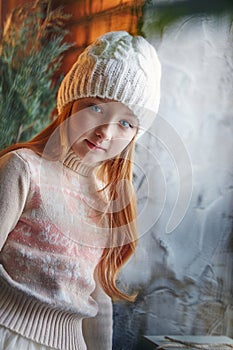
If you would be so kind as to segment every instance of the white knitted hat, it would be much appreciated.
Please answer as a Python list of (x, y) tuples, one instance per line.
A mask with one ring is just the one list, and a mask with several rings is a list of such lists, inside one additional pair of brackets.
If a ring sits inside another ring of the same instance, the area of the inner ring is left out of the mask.
[(158, 110), (160, 95), (161, 66), (154, 47), (141, 36), (132, 36), (128, 33), (124, 31), (117, 31), (107, 33), (96, 39), (94, 43), (88, 46), (81, 55), (64, 78), (58, 91), (57, 104), (58, 113), (60, 113), (65, 105), (72, 101), (86, 97), (97, 97), (110, 99), (121, 102), (130, 108), (138, 118), (140, 127), (142, 131), (148, 128), (152, 122)]

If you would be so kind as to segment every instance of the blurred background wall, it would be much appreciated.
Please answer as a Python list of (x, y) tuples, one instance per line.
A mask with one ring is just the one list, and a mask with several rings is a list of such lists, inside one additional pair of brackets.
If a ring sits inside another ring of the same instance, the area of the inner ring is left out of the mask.
[[(232, 99), (233, 87), (232, 72), (233, 64), (232, 33), (232, 22), (229, 16), (220, 17), (202, 16), (180, 20), (165, 30), (161, 38), (150, 32), (150, 13), (146, 12), (143, 29), (149, 39), (157, 49), (163, 66), (162, 87), (162, 96), (158, 120), (154, 124), (151, 133), (142, 140), (139, 148), (137, 161), (145, 171), (145, 176), (139, 176), (138, 183), (143, 179), (150, 184), (149, 196), (151, 211), (157, 220), (147, 232), (142, 234), (137, 252), (122, 274), (122, 281), (139, 289), (139, 296), (135, 304), (119, 304), (115, 309), (117, 321), (115, 343), (116, 349), (140, 349), (139, 339), (142, 334), (167, 335), (199, 335), (204, 334), (233, 336), (233, 239), (232, 235), (233, 201), (233, 136)], [(172, 214), (178, 218), (183, 210), (183, 220), (169, 232), (167, 225)], [(139, 192), (139, 204), (146, 205), (145, 191), (149, 184), (141, 184)], [(145, 212), (144, 221), (150, 220)], [(183, 191), (183, 197), (178, 196)]]
[[(163, 28), (162, 33), (155, 29), (157, 1), (145, 3), (144, 1), (85, 1), (67, 2), (65, 10), (73, 15), (67, 28), (72, 31), (68, 39), (77, 43), (63, 64), (62, 71), (67, 71), (79, 51), (96, 37), (106, 31), (125, 29), (137, 34), (139, 21), (141, 30), (145, 36), (157, 49), (163, 70), (161, 103), (158, 117), (150, 131), (140, 139), (136, 149), (135, 168), (135, 183), (138, 195), (140, 237), (137, 252), (125, 267), (119, 277), (119, 283), (139, 290), (137, 301), (132, 304), (122, 303), (114, 303), (114, 350), (141, 349), (140, 341), (142, 334), (165, 335), (171, 334), (214, 335), (227, 335), (233, 338), (233, 239), (232, 234), (233, 210), (233, 166), (232, 162), (233, 138), (232, 98), (233, 88), (232, 74), (233, 70), (232, 21), (230, 14), (221, 15), (203, 14), (185, 16)], [(1, 9), (3, 18), (6, 12), (2, 0)], [(11, 0), (7, 5), (18, 2)]]

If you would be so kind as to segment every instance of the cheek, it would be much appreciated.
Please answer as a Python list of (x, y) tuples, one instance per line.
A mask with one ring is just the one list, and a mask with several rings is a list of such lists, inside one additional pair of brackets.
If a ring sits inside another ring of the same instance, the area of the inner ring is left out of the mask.
[(92, 122), (87, 118), (83, 115), (79, 115), (77, 116), (73, 116), (70, 118), (69, 125), (69, 135), (70, 139), (72, 142), (76, 141), (81, 137), (84, 135), (89, 133), (93, 128), (93, 122)]
[(110, 151), (110, 156), (113, 157), (117, 155), (123, 151), (129, 144), (131, 142), (132, 138), (128, 139), (124, 139), (112, 140)]
[(128, 132), (121, 132), (117, 135), (118, 139), (115, 140), (115, 147), (122, 148), (122, 150), (129, 145), (129, 144), (135, 136), (137, 132), (137, 130), (135, 128), (131, 129), (131, 128), (126, 131)]

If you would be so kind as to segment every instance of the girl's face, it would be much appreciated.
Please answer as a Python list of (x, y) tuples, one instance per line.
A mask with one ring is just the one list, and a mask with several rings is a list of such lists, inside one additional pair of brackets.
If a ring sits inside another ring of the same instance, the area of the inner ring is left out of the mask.
[(72, 110), (72, 114), (69, 120), (69, 141), (72, 148), (79, 158), (84, 160), (87, 163), (97, 163), (114, 157), (123, 151), (131, 141), (137, 132), (138, 124), (137, 120), (133, 113), (130, 109), (120, 102), (115, 102), (110, 100), (97, 98), (83, 98), (74, 102)]

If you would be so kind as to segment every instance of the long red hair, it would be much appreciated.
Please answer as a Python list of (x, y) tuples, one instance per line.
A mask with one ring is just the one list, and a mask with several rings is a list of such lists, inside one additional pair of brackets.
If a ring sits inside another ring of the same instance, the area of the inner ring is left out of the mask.
[[(109, 227), (109, 242), (108, 247), (104, 248), (101, 258), (97, 266), (97, 271), (100, 282), (106, 293), (114, 300), (119, 299), (130, 301), (135, 301), (136, 293), (128, 293), (117, 288), (117, 274), (124, 263), (128, 260), (135, 250), (137, 242), (137, 230), (136, 219), (137, 215), (136, 198), (132, 182), (132, 169), (135, 137), (126, 148), (115, 158), (104, 161), (99, 168), (97, 175), (104, 184), (107, 191), (110, 203), (117, 203), (118, 208), (106, 213), (108, 217)], [(44, 153), (45, 147), (51, 136), (64, 121), (69, 118), (72, 112), (72, 102), (63, 109), (62, 113), (43, 130), (31, 140), (27, 142), (15, 144), (8, 147), (0, 152), (0, 157), (9, 152), (22, 148), (28, 148), (32, 150), (40, 156)], [(61, 140), (58, 139), (58, 143), (53, 148), (53, 153), (48, 156), (54, 159), (60, 156), (61, 151)], [(117, 184), (125, 180), (126, 185), (121, 189), (117, 188)]]

